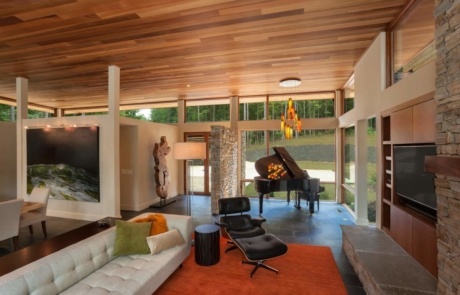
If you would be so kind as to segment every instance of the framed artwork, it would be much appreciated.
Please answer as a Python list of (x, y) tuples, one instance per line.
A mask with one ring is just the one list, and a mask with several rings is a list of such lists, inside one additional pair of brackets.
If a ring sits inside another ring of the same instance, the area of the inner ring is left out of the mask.
[(49, 187), (51, 192), (50, 198), (66, 200), (89, 202), (100, 202), (99, 167), (99, 127), (95, 126), (89, 127), (74, 127), (31, 129), (27, 129), (27, 190), (29, 194), (34, 187)]

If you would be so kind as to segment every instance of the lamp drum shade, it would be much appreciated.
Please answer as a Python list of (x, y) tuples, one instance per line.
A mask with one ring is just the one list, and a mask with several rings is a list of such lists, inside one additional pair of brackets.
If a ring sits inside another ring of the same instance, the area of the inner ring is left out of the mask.
[(173, 155), (174, 159), (179, 160), (205, 159), (206, 157), (206, 143), (202, 142), (182, 142), (178, 143), (174, 143), (173, 146)]

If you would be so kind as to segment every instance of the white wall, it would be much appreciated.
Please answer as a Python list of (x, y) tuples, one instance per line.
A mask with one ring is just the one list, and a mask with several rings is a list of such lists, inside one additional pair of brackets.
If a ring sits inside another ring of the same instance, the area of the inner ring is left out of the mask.
[(120, 168), (121, 172), (120, 177), (120, 206), (122, 210), (136, 210), (138, 207), (138, 186), (136, 181), (134, 171), (138, 171), (137, 164), (138, 136), (138, 130), (137, 126), (132, 126), (120, 125)]
[[(121, 166), (122, 171), (125, 170), (132, 171), (132, 174), (121, 174), (122, 179), (121, 183), (123, 187), (121, 199), (121, 209), (139, 211), (161, 200), (156, 193), (156, 183), (155, 183), (153, 150), (156, 143), (160, 143), (161, 136), (165, 136), (171, 151), (166, 157), (170, 183), (168, 194), (168, 198), (176, 196), (181, 186), (180, 178), (181, 170), (179, 161), (173, 159), (173, 144), (179, 141), (179, 127), (171, 125), (155, 123), (126, 118), (120, 118), (122, 136), (120, 140), (121, 152), (121, 159), (126, 156), (124, 151), (130, 154), (131, 162), (131, 166)], [(126, 140), (127, 138), (135, 139), (137, 136), (137, 141), (133, 143)], [(122, 164), (130, 161), (122, 160)], [(125, 194), (133, 194), (132, 197)], [(127, 187), (133, 185), (131, 189)], [(132, 145), (128, 148), (126, 145)]]
[[(120, 213), (116, 206), (117, 202), (110, 192), (116, 190), (120, 190), (120, 205), (122, 210), (140, 211), (159, 201), (155, 191), (154, 164), (152, 153), (155, 143), (160, 143), (160, 136), (166, 136), (171, 149), (174, 142), (178, 142), (179, 134), (177, 126), (147, 122), (125, 118), (120, 118), (120, 183), (114, 183), (108, 172), (110, 168), (109, 162), (112, 156), (113, 149), (110, 145), (110, 139), (114, 131), (108, 129), (108, 116), (104, 115), (96, 116), (68, 117), (38, 119), (24, 119), (24, 125), (30, 127), (43, 126), (49, 124), (54, 126), (77, 124), (99, 124), (100, 184), (100, 192), (101, 198), (100, 203), (78, 202), (50, 199), (48, 206), (48, 215), (53, 216), (89, 220), (96, 220), (108, 216), (119, 217)], [(167, 157), (171, 185), (168, 194), (168, 198), (178, 195), (179, 179), (179, 162), (173, 159), (171, 152)], [(26, 188), (26, 179), (22, 179), (22, 185)], [(26, 129), (24, 129), (23, 138), (26, 138)], [(26, 158), (23, 163), (27, 163)]]
[(0, 147), (0, 201), (12, 200), (17, 198), (17, 190), (16, 179), (17, 175), (16, 168), (16, 124), (13, 122), (0, 122), (0, 135), (1, 133)]
[[(120, 213), (116, 205), (117, 202), (110, 192), (119, 189), (119, 185), (114, 183), (110, 178), (109, 169), (110, 169), (109, 162), (113, 152), (113, 147), (110, 146), (110, 140), (113, 136), (113, 130), (109, 130), (108, 126), (108, 116), (104, 115), (99, 115), (95, 116), (65, 117), (38, 119), (23, 119), (23, 126), (34, 127), (43, 126), (49, 124), (55, 126), (77, 124), (99, 124), (99, 146), (100, 184), (100, 202), (98, 203), (72, 201), (52, 199), (49, 200), (47, 214), (52, 216), (88, 220), (96, 220), (107, 216), (116, 217), (120, 217)], [(25, 178), (21, 180), (24, 191), (26, 191), (27, 180)], [(26, 144), (26, 129), (24, 129), (22, 135), (24, 144)], [(18, 167), (18, 169), (26, 169), (26, 164), (22, 167)], [(26, 155), (22, 163), (27, 163)]]
[(385, 33), (381, 33), (357, 63), (354, 70), (355, 80), (355, 108), (349, 112), (339, 117), (339, 123), (341, 128), (355, 124), (358, 120), (370, 118), (376, 116), (389, 109), (434, 92), (435, 88), (435, 62), (431, 62), (407, 77), (388, 88), (385, 89)]
[[(379, 139), (381, 132), (381, 128), (379, 119), (382, 113), (408, 103), (414, 100), (430, 96), (434, 97), (435, 85), (435, 61), (431, 62), (404, 79), (385, 89), (385, 58), (386, 54), (385, 39), (385, 33), (380, 33), (373, 43), (357, 63), (354, 70), (355, 90), (355, 94), (354, 109), (339, 117), (339, 127), (347, 127), (353, 125), (357, 126), (359, 121), (368, 119), (373, 117), (377, 117), (377, 167), (381, 167), (381, 148)], [(365, 171), (368, 161), (356, 159), (356, 171)], [(357, 198), (366, 198), (366, 195), (358, 195), (358, 192), (365, 192), (363, 187), (356, 188)], [(359, 177), (366, 177), (356, 175), (357, 185), (365, 186), (367, 181), (360, 181)], [(378, 168), (378, 175), (377, 187), (381, 187), (381, 173)], [(380, 225), (380, 208), (377, 207), (377, 224)], [(381, 197), (379, 189), (377, 195), (377, 206)], [(365, 128), (360, 128), (361, 132), (366, 132)], [(359, 138), (358, 134), (355, 138)], [(359, 150), (355, 151), (359, 154)], [(359, 199), (356, 203), (360, 203)], [(357, 214), (362, 216), (365, 214)]]

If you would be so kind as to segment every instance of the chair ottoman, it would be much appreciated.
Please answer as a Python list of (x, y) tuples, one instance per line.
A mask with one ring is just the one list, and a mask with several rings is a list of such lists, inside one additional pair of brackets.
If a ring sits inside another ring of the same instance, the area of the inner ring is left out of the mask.
[(272, 234), (263, 234), (263, 235), (252, 237), (235, 239), (234, 241), (237, 246), (244, 254), (247, 260), (242, 262), (246, 264), (256, 265), (255, 266), (250, 275), (251, 278), (260, 266), (261, 267), (270, 270), (278, 274), (278, 270), (268, 265), (264, 264), (265, 260), (275, 258), (285, 254), (288, 249), (287, 244), (282, 241), (278, 238)]

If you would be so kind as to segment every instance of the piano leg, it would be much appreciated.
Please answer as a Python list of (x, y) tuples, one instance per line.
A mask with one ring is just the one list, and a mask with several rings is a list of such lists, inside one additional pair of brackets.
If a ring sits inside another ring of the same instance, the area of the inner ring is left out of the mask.
[(309, 193), (309, 210), (312, 215), (314, 212), (314, 204), (317, 192), (316, 194), (316, 192), (313, 192)]
[(301, 208), (300, 203), (301, 199), (300, 192), (296, 191), (295, 196), (295, 202), (294, 207), (300, 210)]
[(264, 194), (262, 193), (258, 193), (259, 197), (259, 214), (260, 216), (263, 212), (263, 204)]

